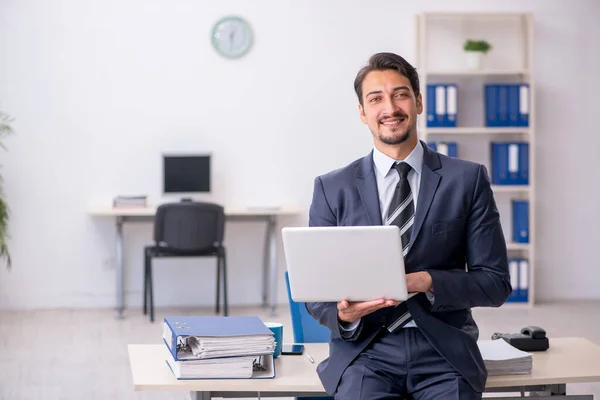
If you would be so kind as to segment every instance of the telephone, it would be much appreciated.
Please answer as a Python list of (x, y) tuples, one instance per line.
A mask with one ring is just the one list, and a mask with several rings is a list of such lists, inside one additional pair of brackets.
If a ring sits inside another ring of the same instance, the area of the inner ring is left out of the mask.
[(536, 326), (528, 326), (521, 329), (520, 333), (494, 333), (490, 339), (494, 340), (502, 338), (503, 339), (517, 349), (524, 351), (546, 351), (549, 347), (549, 342), (544, 329)]

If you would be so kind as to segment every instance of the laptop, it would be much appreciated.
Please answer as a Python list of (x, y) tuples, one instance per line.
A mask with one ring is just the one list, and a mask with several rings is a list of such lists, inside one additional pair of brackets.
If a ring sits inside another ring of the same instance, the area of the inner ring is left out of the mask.
[(289, 280), (292, 299), (297, 302), (337, 302), (342, 300), (355, 301), (365, 301), (382, 298), (403, 301), (410, 297), (407, 291), (405, 275), (405, 266), (402, 252), (400, 228), (395, 226), (345, 226), (323, 227), (286, 227), (282, 229), (283, 245)]

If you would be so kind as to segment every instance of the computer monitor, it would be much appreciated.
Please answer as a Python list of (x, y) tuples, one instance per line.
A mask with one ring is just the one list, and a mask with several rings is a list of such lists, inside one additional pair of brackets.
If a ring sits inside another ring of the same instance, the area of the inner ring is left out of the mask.
[(181, 194), (208, 193), (211, 189), (211, 159), (209, 154), (163, 154), (163, 190), (165, 194)]

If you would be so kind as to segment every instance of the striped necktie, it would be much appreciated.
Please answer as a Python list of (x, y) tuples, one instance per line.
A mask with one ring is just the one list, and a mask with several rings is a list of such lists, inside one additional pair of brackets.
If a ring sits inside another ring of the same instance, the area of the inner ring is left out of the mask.
[[(397, 225), (400, 229), (403, 252), (403, 256), (406, 256), (410, 241), (415, 212), (414, 201), (408, 179), (408, 174), (411, 170), (411, 166), (404, 162), (394, 164), (393, 168), (397, 171), (400, 179), (397, 185), (392, 199), (389, 206), (387, 216), (385, 220), (385, 225)], [(392, 310), (388, 318), (387, 328), (390, 332), (394, 332), (413, 319), (409, 312), (405, 302), (402, 302)]]

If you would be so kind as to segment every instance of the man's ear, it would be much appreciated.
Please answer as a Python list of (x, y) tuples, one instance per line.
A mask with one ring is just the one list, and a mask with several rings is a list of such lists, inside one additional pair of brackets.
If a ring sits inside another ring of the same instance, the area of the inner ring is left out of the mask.
[(359, 103), (358, 107), (361, 120), (365, 125), (367, 123), (366, 116), (364, 112), (364, 108), (361, 103), (360, 105)]
[(420, 92), (416, 99), (417, 105), (417, 113), (420, 114), (423, 112), (423, 106), (422, 95)]

